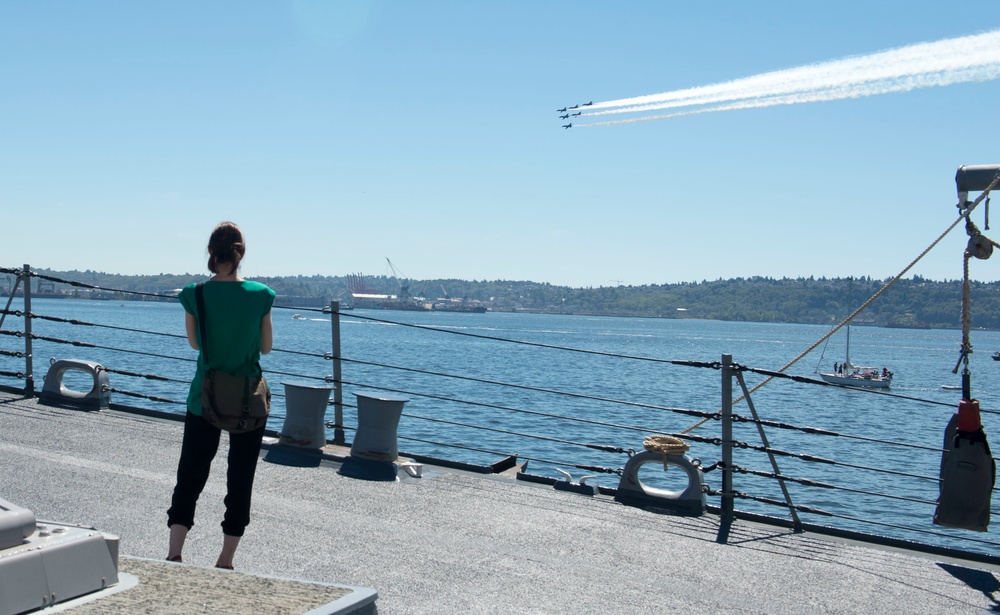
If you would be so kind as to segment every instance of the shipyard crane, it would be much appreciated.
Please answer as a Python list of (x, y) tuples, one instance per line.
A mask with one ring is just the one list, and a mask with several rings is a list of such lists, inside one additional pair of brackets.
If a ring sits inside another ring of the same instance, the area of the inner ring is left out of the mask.
[(388, 257), (386, 257), (387, 262), (393, 278), (399, 286), (400, 290), (399, 299), (401, 302), (409, 300), (409, 283), (396, 268)]

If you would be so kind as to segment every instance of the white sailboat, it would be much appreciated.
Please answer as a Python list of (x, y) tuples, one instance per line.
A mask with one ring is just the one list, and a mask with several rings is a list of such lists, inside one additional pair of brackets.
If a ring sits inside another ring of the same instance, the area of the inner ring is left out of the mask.
[(850, 357), (850, 326), (847, 325), (847, 342), (845, 360), (843, 364), (835, 364), (836, 368), (834, 372), (819, 372), (820, 377), (828, 383), (858, 387), (875, 388), (888, 388), (891, 383), (893, 374), (885, 368), (859, 366), (852, 363)]

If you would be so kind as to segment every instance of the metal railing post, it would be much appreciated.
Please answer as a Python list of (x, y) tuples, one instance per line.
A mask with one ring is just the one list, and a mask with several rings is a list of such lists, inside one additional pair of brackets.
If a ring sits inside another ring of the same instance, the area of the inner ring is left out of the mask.
[(31, 294), (30, 265), (24, 263), (21, 275), (24, 283), (24, 323), (25, 345), (25, 382), (24, 395), (27, 397), (34, 397), (34, 392), (32, 342)]
[(724, 521), (731, 522), (734, 517), (733, 464), (733, 425), (732, 412), (733, 398), (732, 381), (733, 377), (732, 356), (727, 354), (722, 354), (722, 424), (721, 428), (723, 472), (722, 479), (721, 513)]
[(335, 415), (334, 438), (333, 442), (337, 445), (344, 445), (346, 441), (344, 432), (343, 411), (342, 381), (341, 342), (339, 301), (333, 300), (330, 303), (331, 312), (332, 346), (333, 378), (334, 389), (333, 394)]

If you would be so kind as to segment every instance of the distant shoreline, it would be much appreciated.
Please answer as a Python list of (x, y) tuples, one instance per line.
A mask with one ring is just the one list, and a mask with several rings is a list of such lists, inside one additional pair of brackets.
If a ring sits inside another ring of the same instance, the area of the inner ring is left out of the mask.
[[(878, 293), (882, 295), (854, 320), (855, 324), (914, 329), (961, 329), (962, 295), (961, 281), (931, 281), (919, 276), (899, 280), (885, 291), (888, 280), (876, 280), (869, 277), (776, 279), (763, 277), (741, 278), (693, 283), (573, 288), (529, 281), (401, 280), (384, 276), (365, 277), (372, 290), (394, 298), (405, 283), (408, 294), (428, 305), (475, 305), (494, 312), (708, 320), (738, 322), (758, 322), (836, 325)], [(177, 292), (188, 284), (205, 279), (204, 275), (121, 276), (91, 272), (57, 272), (40, 270), (32, 281), (32, 298), (138, 301), (172, 301)], [(349, 276), (288, 276), (275, 278), (256, 278), (277, 291), (277, 307), (325, 308), (335, 299), (346, 309), (353, 306)], [(974, 329), (1000, 330), (1000, 282), (971, 282), (971, 311)], [(7, 289), (0, 289), (8, 297), (16, 279), (6, 269)]]

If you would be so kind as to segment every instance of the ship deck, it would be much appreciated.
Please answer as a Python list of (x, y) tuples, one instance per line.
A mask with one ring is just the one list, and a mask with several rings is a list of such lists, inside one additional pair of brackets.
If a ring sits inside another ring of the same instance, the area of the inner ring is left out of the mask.
[[(199, 507), (181, 565), (162, 562), (167, 548), (166, 517), (181, 440), (182, 423), (114, 410), (88, 412), (44, 406), (31, 399), (0, 393), (0, 497), (34, 512), (39, 519), (82, 524), (121, 537), (121, 570), (138, 578), (138, 585), (115, 596), (142, 595), (143, 607), (129, 607), (120, 612), (203, 613), (207, 598), (194, 589), (195, 581), (214, 574), (243, 588), (236, 591), (221, 581), (214, 593), (221, 601), (237, 594), (257, 604), (256, 612), (309, 612), (316, 604), (290, 602), (284, 592), (316, 593), (316, 603), (338, 605), (327, 612), (370, 612), (372, 598), (380, 615), (464, 613), (657, 613), (667, 610), (697, 613), (962, 613), (1000, 610), (1000, 571), (988, 565), (940, 558), (746, 522), (735, 522), (724, 545), (717, 541), (721, 522), (713, 514), (695, 518), (660, 514), (622, 505), (605, 496), (587, 497), (513, 479), (426, 466), (421, 479), (404, 475), (398, 482), (366, 481), (339, 474), (338, 450), (312, 455), (273, 445), (263, 452), (257, 475), (251, 524), (236, 556), (236, 575), (211, 568), (220, 545), (225, 453), (224, 443)], [(91, 603), (66, 612), (113, 612)]]

